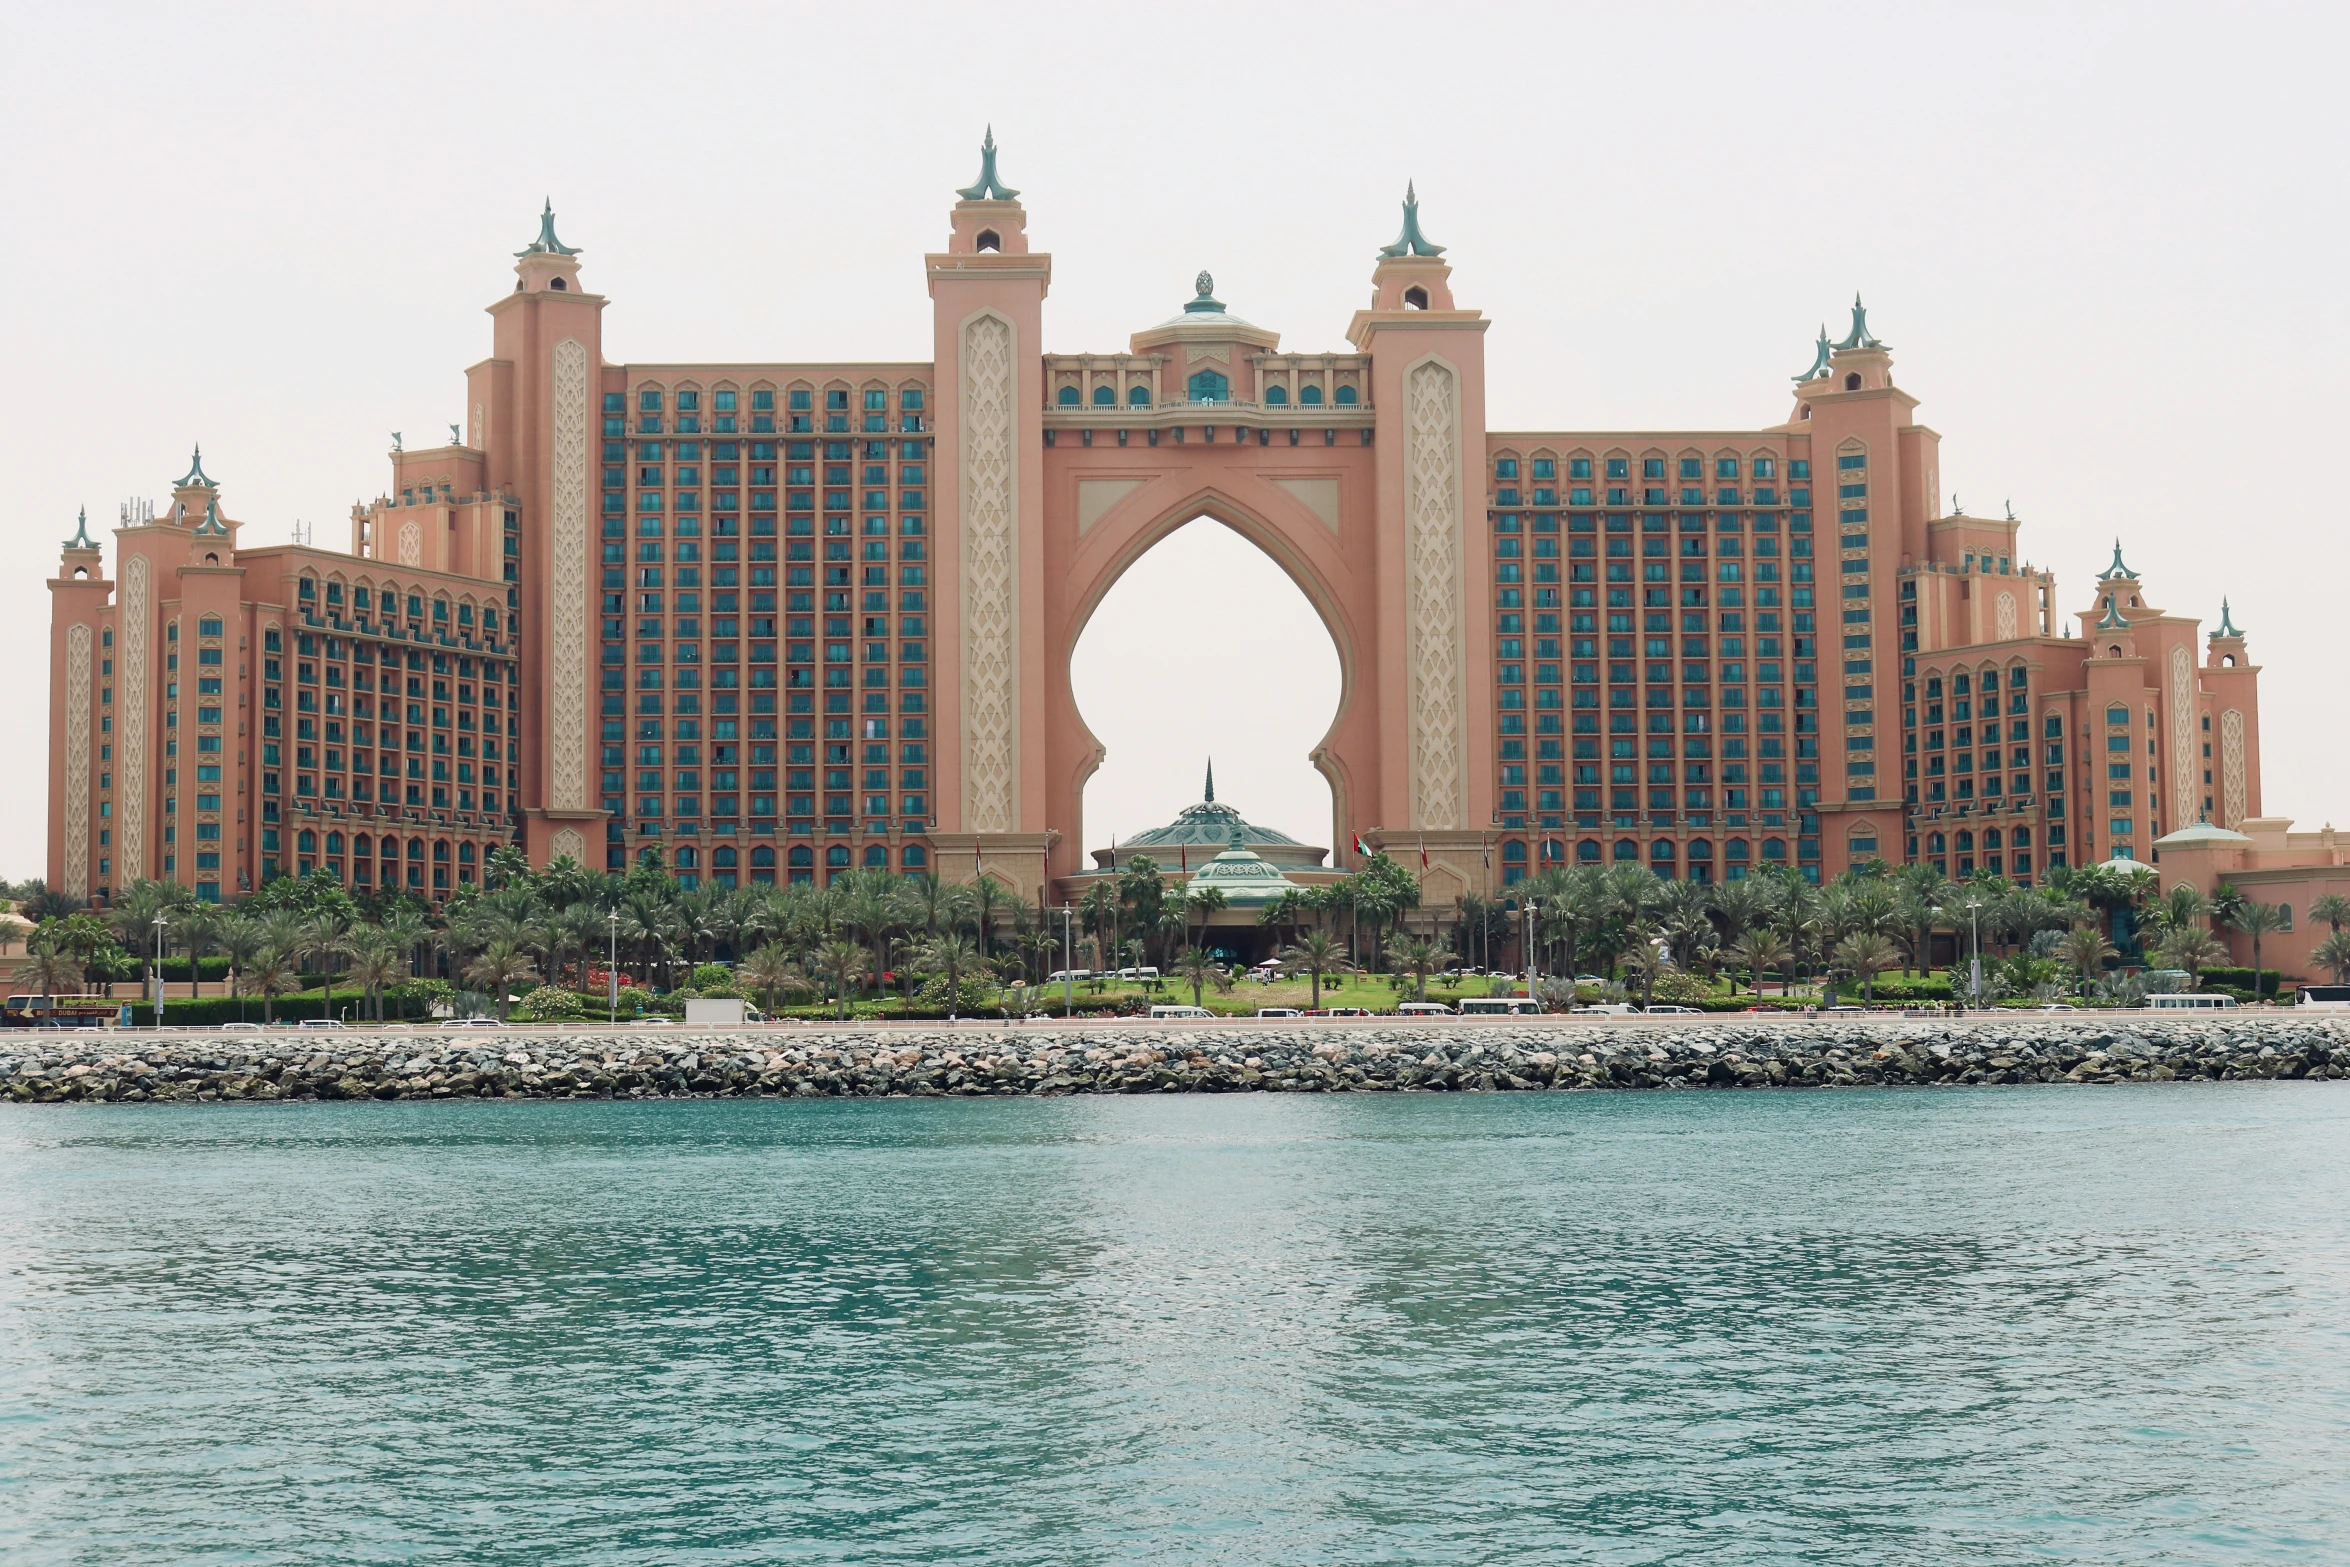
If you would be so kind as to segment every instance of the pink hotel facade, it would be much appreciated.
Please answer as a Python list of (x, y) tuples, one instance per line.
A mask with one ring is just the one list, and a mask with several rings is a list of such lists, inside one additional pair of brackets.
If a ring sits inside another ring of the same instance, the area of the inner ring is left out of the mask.
[(1030, 898), (1084, 869), (1081, 793), (1103, 754), (1072, 698), (1069, 662), (1088, 617), (1117, 576), (1171, 530), (1204, 514), (1256, 541), (1299, 584), (1338, 647), (1344, 686), (1336, 718), (1309, 754), (1331, 785), (1340, 864), (1360, 838), (1427, 861), (1431, 904), (1561, 864), (1635, 860), (1672, 875), (1728, 880), (1779, 863), (1823, 879), (1870, 855), (2032, 880), (2055, 865), (2151, 855), (2157, 837), (2205, 818), (2229, 827), (2260, 814), (2257, 676), (2239, 632), (2159, 609), (2117, 551), (2067, 633), (2053, 575), (2023, 564), (2015, 522), (1941, 508), (1937, 446), (1856, 301), (1845, 338), (1822, 335), (1775, 422), (1739, 431), (1539, 432), (1488, 428), (1481, 312), (1461, 305), (1408, 197), (1401, 237), (1378, 251), (1344, 350), (1295, 353), (1215, 300), (1206, 274), (1183, 310), (1110, 352), (1046, 352), (1043, 308), (1052, 275), (988, 146), (926, 271), (934, 354), (921, 364), (611, 364), (601, 350), (604, 309), (547, 213), (491, 314), (491, 353), (467, 372), (468, 429), (438, 448), (395, 450), (386, 493), (353, 513), (348, 553), (295, 544), (247, 548), (200, 458), (160, 508), (125, 508), (112, 571), (85, 528), (66, 544), (53, 590), (49, 880), (86, 897), (159, 875), (219, 898), (322, 866), (350, 884), (447, 896), (500, 842), (605, 868), (656, 845), (681, 878), (735, 885), (821, 878), (854, 864), (997, 876)]

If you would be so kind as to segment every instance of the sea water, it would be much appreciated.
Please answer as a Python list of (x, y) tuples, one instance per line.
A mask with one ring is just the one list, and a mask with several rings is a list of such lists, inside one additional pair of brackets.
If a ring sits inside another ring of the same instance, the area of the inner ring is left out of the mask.
[(0, 1559), (10, 1563), (2079, 1563), (2350, 1563), (2350, 1088), (2262, 1084), (1924, 1091), (1090, 1098), (989, 1101), (346, 1104), (0, 1109)]

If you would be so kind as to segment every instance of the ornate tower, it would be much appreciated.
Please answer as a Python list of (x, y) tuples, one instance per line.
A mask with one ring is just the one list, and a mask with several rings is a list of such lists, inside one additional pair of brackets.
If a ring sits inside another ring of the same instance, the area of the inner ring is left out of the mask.
[(626, 565), (596, 566), (596, 524), (590, 506), (599, 433), (610, 419), (626, 424), (618, 387), (606, 389), (600, 340), (605, 299), (580, 289), (578, 251), (558, 239), (549, 202), (537, 237), (516, 256), (514, 292), (488, 307), (494, 322), (494, 355), (467, 371), (473, 447), (483, 454), (487, 487), (518, 497), (522, 555), (515, 609), (529, 653), (523, 660), (525, 721), (530, 735), (521, 768), (527, 854), (536, 865), (566, 854), (589, 865), (605, 819), (590, 786), (597, 723), (625, 723), (625, 691), (594, 693), (591, 659), (593, 620), (605, 595), (627, 596)]
[(1416, 191), (1407, 186), (1401, 235), (1377, 255), (1372, 303), (1352, 317), (1347, 336), (1370, 357), (1377, 458), (1380, 687), (1401, 709), (1401, 722), (1382, 726), (1379, 844), (1425, 849), (1432, 870), (1442, 863), (1460, 885), (1437, 887), (1437, 899), (1482, 885), (1487, 830), (1495, 818), (1493, 718), (1482, 696), (1481, 658), (1490, 650), (1493, 615), (1486, 483), (1483, 336), (1490, 324), (1479, 311), (1457, 308), (1449, 286), (1450, 268), (1421, 230)]
[(1030, 251), (1017, 192), (1000, 181), (991, 129), (976, 182), (958, 192), (947, 250), (925, 257), (933, 303), (937, 413), (933, 469), (940, 587), (932, 609), (940, 690), (955, 694), (937, 713), (936, 849), (941, 874), (960, 879), (984, 869), (989, 860), (1018, 862), (1022, 886), (1041, 883), (1047, 849), (1044, 657), (1041, 305), (1050, 283), (1051, 257)]

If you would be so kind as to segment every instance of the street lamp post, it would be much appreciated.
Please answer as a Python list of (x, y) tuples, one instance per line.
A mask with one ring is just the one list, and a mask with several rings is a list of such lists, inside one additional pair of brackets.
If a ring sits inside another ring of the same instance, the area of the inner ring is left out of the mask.
[(1969, 913), (1972, 953), (1970, 972), (1970, 995), (1978, 1005), (1983, 1001), (1983, 977), (1980, 951), (1979, 922), (1978, 912), (1982, 906), (1979, 899), (1971, 897), (1965, 905)]
[(607, 913), (608, 937), (608, 955), (607, 974), (608, 996), (608, 1021), (616, 1026), (618, 980), (616, 964), (617, 926), (618, 915), (616, 909)]
[(1526, 954), (1528, 997), (1539, 1006), (1537, 962), (1535, 944), (1535, 921), (1534, 900), (1528, 896), (1521, 904)]
[(1064, 923), (1064, 1018), (1073, 1014), (1073, 909), (1066, 902), (1063, 909)]
[(161, 967), (167, 918), (163, 912), (157, 912), (152, 921), (155, 932), (155, 949), (153, 975), (153, 993), (156, 1027), (160, 1029), (164, 1022), (164, 982)]

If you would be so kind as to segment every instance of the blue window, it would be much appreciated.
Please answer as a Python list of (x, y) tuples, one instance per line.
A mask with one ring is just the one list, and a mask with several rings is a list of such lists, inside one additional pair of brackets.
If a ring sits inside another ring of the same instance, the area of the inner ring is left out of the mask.
[(1286, 387), (1279, 385), (1271, 385), (1266, 390), (1264, 400), (1267, 406), (1286, 406), (1288, 402), (1288, 393)]
[(1058, 390), (1056, 400), (1059, 406), (1077, 406), (1080, 401), (1079, 389), (1073, 385), (1065, 385)]
[(1322, 389), (1319, 385), (1309, 384), (1300, 390), (1299, 400), (1300, 406), (1321, 406), (1324, 400)]
[(1114, 406), (1116, 402), (1116, 395), (1113, 388), (1106, 384), (1095, 386), (1092, 399), (1095, 406)]
[(1145, 385), (1137, 384), (1129, 389), (1128, 402), (1130, 406), (1146, 407), (1150, 405), (1151, 399), (1149, 388)]
[(1358, 403), (1357, 389), (1352, 386), (1340, 386), (1335, 393), (1335, 404), (1342, 406), (1352, 406)]
[(1206, 403), (1224, 402), (1229, 400), (1229, 382), (1227, 377), (1215, 371), (1203, 370), (1191, 376), (1187, 384), (1190, 401)]

